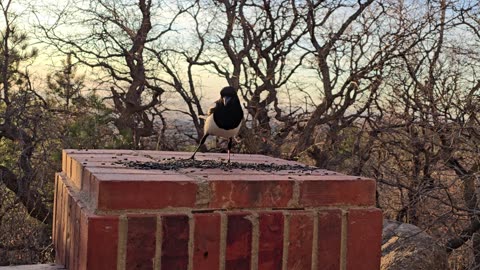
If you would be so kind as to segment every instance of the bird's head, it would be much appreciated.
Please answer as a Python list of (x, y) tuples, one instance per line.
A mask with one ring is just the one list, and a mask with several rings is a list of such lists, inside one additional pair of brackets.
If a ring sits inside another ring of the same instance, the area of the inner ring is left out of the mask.
[(230, 87), (225, 87), (221, 90), (220, 94), (223, 101), (224, 106), (226, 106), (233, 100), (238, 99), (238, 97), (235, 89), (234, 88), (229, 86)]

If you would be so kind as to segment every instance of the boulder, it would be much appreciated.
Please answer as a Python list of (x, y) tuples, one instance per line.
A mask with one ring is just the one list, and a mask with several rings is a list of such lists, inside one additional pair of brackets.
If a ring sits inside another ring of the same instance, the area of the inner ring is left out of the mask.
[(381, 270), (437, 270), (448, 269), (447, 265), (447, 254), (446, 250), (443, 246), (439, 246), (436, 240), (419, 228), (413, 225), (389, 220), (384, 220), (382, 242), (382, 249)]

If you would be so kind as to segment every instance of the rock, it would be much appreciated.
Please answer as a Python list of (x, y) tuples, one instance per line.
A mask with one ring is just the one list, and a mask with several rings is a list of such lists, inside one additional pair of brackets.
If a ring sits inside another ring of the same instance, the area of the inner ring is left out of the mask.
[(382, 249), (381, 270), (437, 270), (448, 269), (447, 262), (448, 255), (444, 247), (438, 245), (436, 240), (416, 226), (409, 224), (388, 220), (384, 220), (382, 242)]

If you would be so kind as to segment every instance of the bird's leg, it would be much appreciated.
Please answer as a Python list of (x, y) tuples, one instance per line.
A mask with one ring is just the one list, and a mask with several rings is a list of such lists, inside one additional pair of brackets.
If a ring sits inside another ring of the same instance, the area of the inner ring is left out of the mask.
[(228, 163), (230, 163), (230, 155), (232, 144), (232, 137), (229, 138), (228, 147)]
[(205, 134), (202, 138), (199, 145), (198, 146), (191, 157), (189, 158), (193, 160), (194, 160), (194, 157), (196, 153), (204, 143), (206, 139), (208, 136), (208, 134)]

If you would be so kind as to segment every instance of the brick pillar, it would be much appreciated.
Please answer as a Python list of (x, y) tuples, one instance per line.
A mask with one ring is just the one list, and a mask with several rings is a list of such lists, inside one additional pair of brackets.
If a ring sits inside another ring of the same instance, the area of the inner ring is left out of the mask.
[[(379, 270), (382, 223), (382, 212), (375, 208), (375, 181), (322, 170), (304, 172), (283, 170), (274, 172), (234, 169), (225, 171), (220, 169), (182, 169), (178, 171), (142, 170), (124, 167), (114, 161), (152, 161), (167, 158), (187, 158), (190, 153), (122, 150), (64, 150), (62, 172), (56, 175), (53, 239), (56, 250), (56, 261), (71, 270), (80, 269), (101, 269), (224, 270), (237, 269), (266, 270), (270, 269), (287, 270), (303, 269), (334, 270)], [(232, 161), (252, 163), (299, 164), (294, 162), (258, 155), (234, 155)], [(199, 154), (197, 159), (219, 159), (225, 155), (213, 154)]]

